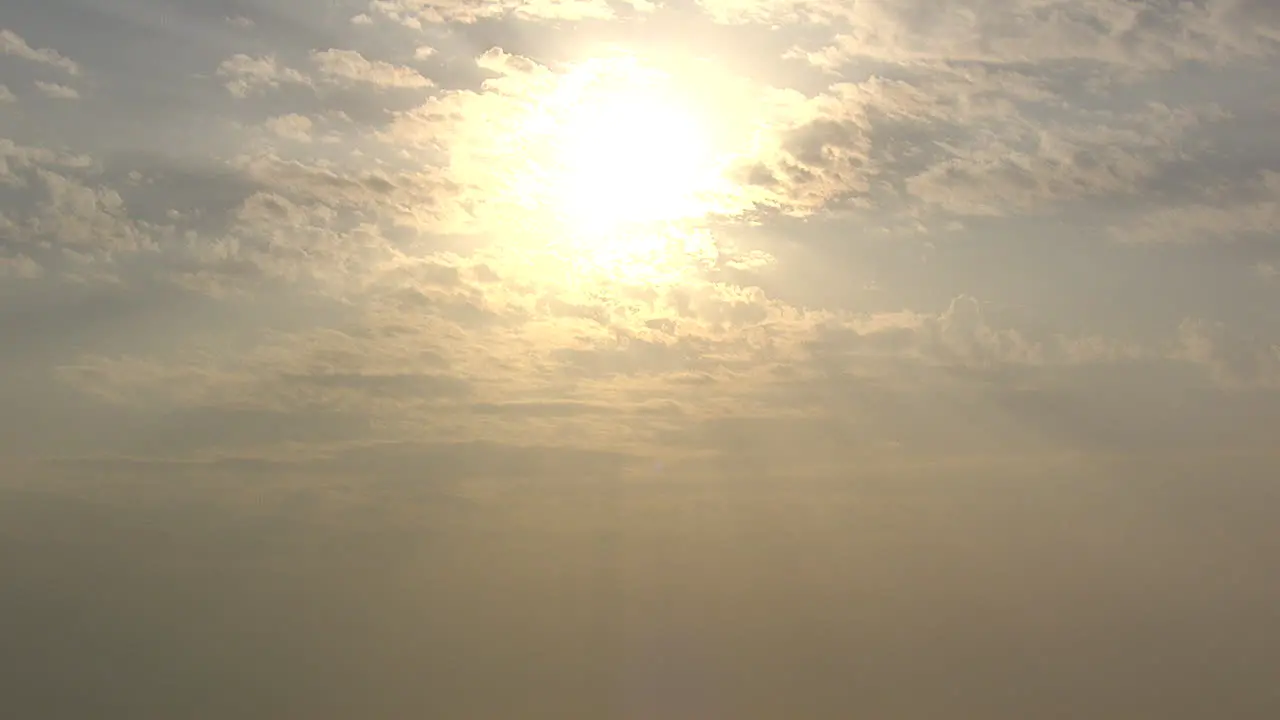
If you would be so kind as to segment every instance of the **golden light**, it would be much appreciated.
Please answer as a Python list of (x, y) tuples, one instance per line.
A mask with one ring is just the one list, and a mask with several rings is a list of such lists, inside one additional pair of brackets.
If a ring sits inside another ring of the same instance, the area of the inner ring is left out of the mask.
[(679, 87), (678, 79), (629, 57), (591, 60), (564, 74), (551, 92), (541, 98), (522, 126), (526, 159), (514, 184), (521, 205), (535, 212), (540, 222), (547, 222), (558, 246), (567, 246), (574, 265), (594, 268), (592, 272), (639, 279), (665, 277), (701, 261), (715, 248), (706, 246), (709, 235), (698, 228), (698, 222), (711, 214), (736, 211), (742, 202), (727, 170), (743, 151), (741, 132), (734, 134), (720, 106), (699, 101), (698, 96)]
[(652, 92), (623, 91), (612, 97), (593, 98), (577, 109), (563, 126), (559, 152), (560, 177), (556, 178), (553, 201), (574, 227), (587, 232), (607, 232), (627, 226), (696, 217), (707, 213), (720, 177), (710, 136), (699, 117)]

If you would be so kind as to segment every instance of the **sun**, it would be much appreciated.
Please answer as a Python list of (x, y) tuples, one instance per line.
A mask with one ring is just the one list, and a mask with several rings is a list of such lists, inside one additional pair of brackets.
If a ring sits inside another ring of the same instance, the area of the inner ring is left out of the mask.
[(571, 116), (563, 128), (554, 203), (572, 224), (583, 230), (607, 231), (635, 225), (676, 220), (705, 214), (716, 188), (719, 173), (709, 132), (699, 117), (653, 92), (627, 89), (609, 96), (590, 99)]
[(693, 273), (716, 252), (705, 222), (714, 215), (731, 215), (742, 210), (745, 194), (733, 180), (732, 169), (750, 147), (738, 107), (721, 101), (706, 84), (658, 68), (632, 56), (615, 56), (584, 61), (559, 74), (531, 102), (516, 128), (506, 191), (520, 211), (522, 235), (580, 275), (649, 283)]
[(588, 64), (564, 80), (540, 117), (548, 142), (535, 182), (543, 203), (570, 232), (591, 234), (610, 234), (705, 216), (718, 210), (732, 187), (724, 175), (729, 158), (711, 114), (677, 89), (669, 76), (630, 62)]

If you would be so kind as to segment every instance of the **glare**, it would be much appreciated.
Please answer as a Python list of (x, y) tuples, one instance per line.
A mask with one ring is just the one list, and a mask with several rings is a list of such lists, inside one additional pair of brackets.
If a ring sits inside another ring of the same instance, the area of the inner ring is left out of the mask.
[(551, 223), (557, 244), (567, 248), (575, 266), (593, 268), (593, 272), (638, 279), (673, 276), (680, 267), (690, 268), (706, 258), (705, 233), (698, 232), (698, 223), (712, 214), (732, 211), (736, 193), (727, 171), (737, 151), (713, 105), (700, 106), (696, 98), (679, 92), (675, 79), (629, 58), (590, 61), (567, 73), (531, 114), (522, 128), (530, 149), (516, 186), (522, 206), (540, 211), (540, 219)]
[(696, 217), (707, 213), (719, 183), (719, 171), (709, 134), (698, 117), (653, 92), (622, 91), (610, 96), (589, 99), (576, 108), (562, 129), (553, 201), (574, 227), (587, 232), (608, 232), (627, 226)]

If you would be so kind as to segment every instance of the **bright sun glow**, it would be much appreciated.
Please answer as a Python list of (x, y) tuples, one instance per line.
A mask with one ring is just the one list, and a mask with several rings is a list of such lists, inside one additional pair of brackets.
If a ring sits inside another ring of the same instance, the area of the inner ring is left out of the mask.
[(734, 185), (725, 178), (737, 148), (713, 107), (700, 107), (696, 98), (677, 92), (673, 78), (630, 59), (592, 61), (565, 75), (523, 126), (521, 134), (529, 140), (528, 169), (515, 183), (524, 206), (539, 209), (553, 224), (557, 245), (567, 244), (575, 265), (587, 264), (610, 275), (654, 279), (695, 263), (709, 251), (706, 233), (696, 230), (697, 221), (711, 214), (733, 209)]
[(590, 232), (609, 232), (628, 226), (683, 219), (705, 214), (720, 175), (709, 134), (696, 115), (666, 102), (654, 93), (623, 93), (586, 102), (563, 126), (559, 159), (561, 178), (557, 178), (554, 202), (579, 229)]

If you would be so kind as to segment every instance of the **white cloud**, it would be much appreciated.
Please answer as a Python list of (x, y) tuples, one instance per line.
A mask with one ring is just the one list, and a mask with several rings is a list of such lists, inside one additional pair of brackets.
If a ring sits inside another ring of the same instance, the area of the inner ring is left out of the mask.
[(9, 103), (16, 102), (17, 98), (7, 86), (0, 84), (0, 103)]
[(35, 84), (39, 91), (45, 96), (52, 99), (77, 99), (81, 96), (75, 89), (59, 84), (40, 81), (36, 81)]
[(422, 75), (414, 69), (381, 61), (372, 61), (367, 59), (357, 51), (351, 50), (331, 49), (312, 53), (311, 59), (319, 68), (321, 74), (331, 80), (367, 83), (381, 87), (398, 88), (425, 88), (433, 86), (432, 81)]
[(225, 86), (234, 96), (243, 98), (279, 87), (283, 84), (311, 85), (311, 80), (298, 71), (281, 65), (272, 54), (255, 58), (245, 54), (236, 54), (222, 62), (217, 69), (217, 76), (225, 79)]
[(41, 167), (73, 168), (82, 170), (91, 168), (96, 164), (92, 158), (83, 154), (76, 154), (51, 148), (20, 145), (6, 138), (0, 138), (0, 183), (15, 186), (27, 186), (30, 172)]
[(73, 75), (77, 75), (81, 72), (78, 64), (52, 49), (42, 48), (33, 48), (19, 34), (7, 29), (0, 29), (0, 53), (59, 68)]
[(266, 124), (268, 130), (280, 137), (300, 142), (310, 142), (313, 124), (309, 117), (297, 114), (289, 114), (269, 119)]

